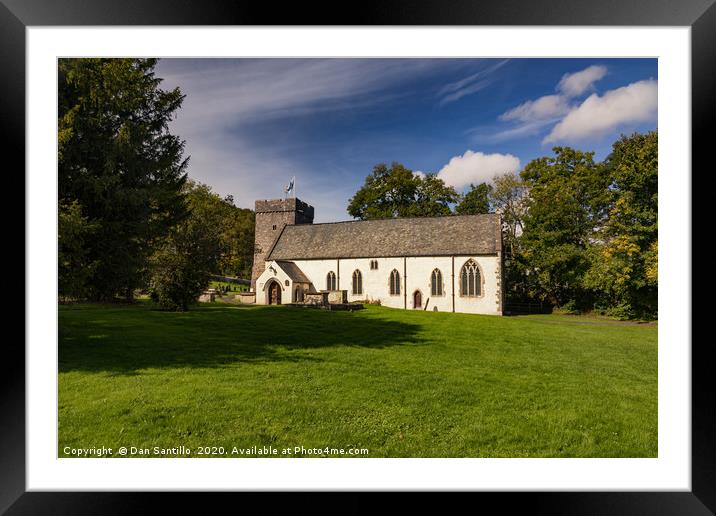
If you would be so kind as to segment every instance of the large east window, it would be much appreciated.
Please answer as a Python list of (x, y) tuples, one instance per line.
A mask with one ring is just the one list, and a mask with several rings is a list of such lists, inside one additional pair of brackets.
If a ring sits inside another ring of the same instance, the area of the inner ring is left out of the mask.
[(460, 275), (460, 296), (465, 297), (476, 297), (481, 295), (481, 289), (482, 283), (480, 271), (478, 265), (474, 260), (470, 259), (462, 267)]

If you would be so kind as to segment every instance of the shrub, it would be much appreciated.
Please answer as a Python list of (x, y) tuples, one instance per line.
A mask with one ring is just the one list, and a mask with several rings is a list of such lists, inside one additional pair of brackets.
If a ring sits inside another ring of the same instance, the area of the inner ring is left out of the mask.
[[(204, 220), (193, 214), (190, 218), (172, 231), (169, 237), (164, 240), (152, 257), (150, 264), (151, 273), (150, 286), (151, 298), (166, 310), (186, 311), (193, 304), (210, 283), (209, 271), (215, 268), (221, 248), (211, 229)], [(219, 286), (217, 290), (221, 291), (223, 287)]]

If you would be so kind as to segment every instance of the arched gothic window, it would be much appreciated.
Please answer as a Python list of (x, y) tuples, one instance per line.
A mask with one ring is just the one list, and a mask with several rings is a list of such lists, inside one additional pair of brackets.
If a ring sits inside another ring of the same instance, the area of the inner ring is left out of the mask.
[(335, 272), (331, 271), (327, 274), (326, 281), (326, 290), (337, 290), (336, 281), (336, 277)]
[(362, 275), (359, 269), (353, 272), (352, 285), (352, 294), (356, 295), (363, 293), (362, 288)]
[(440, 270), (436, 268), (432, 271), (431, 278), (431, 296), (443, 296), (443, 290), (442, 275)]
[(390, 275), (390, 295), (400, 295), (400, 275), (398, 271), (394, 269)]
[(475, 297), (481, 295), (481, 277), (479, 268), (477, 264), (474, 260), (470, 259), (462, 267), (460, 275), (460, 296), (465, 297)]

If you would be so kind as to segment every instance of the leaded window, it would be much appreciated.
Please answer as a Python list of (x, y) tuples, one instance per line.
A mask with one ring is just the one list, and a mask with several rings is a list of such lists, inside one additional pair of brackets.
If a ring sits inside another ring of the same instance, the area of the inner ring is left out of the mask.
[(336, 277), (335, 272), (331, 271), (327, 274), (326, 281), (326, 290), (337, 290), (336, 281)]
[(394, 269), (390, 275), (390, 295), (400, 295), (400, 275), (398, 271)]
[(460, 295), (463, 297), (475, 297), (481, 295), (481, 277), (479, 268), (477, 264), (474, 260), (470, 259), (462, 267), (460, 275)]
[(352, 285), (352, 294), (356, 295), (363, 293), (362, 288), (362, 275), (359, 269), (353, 272)]
[(440, 269), (436, 269), (432, 271), (431, 278), (431, 296), (443, 296), (443, 290), (442, 275)]

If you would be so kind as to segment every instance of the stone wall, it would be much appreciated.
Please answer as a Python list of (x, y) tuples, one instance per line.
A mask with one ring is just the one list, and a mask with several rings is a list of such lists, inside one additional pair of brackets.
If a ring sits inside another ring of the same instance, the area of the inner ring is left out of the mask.
[(255, 292), (247, 292), (243, 293), (239, 293), (235, 294), (234, 299), (239, 302), (245, 304), (254, 304), (256, 301), (256, 296)]

